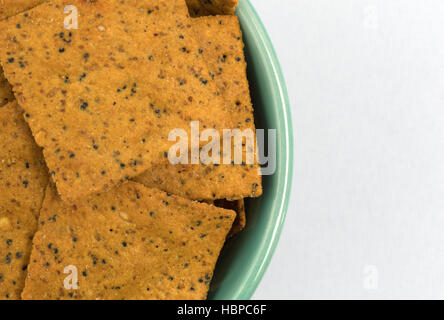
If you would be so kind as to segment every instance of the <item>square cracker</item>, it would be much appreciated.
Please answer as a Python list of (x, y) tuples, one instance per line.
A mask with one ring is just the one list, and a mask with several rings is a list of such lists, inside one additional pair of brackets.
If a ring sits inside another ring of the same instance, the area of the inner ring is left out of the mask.
[(230, 15), (234, 14), (236, 7), (238, 3), (238, 0), (186, 0), (189, 10), (191, 16), (196, 17), (212, 15)]
[(15, 101), (0, 108), (0, 236), (0, 299), (19, 299), (25, 282), (26, 271), (31, 250), (31, 240), (37, 228), (37, 221), (45, 190), (48, 180), (48, 175), (40, 148), (35, 143), (30, 132)]
[[(237, 16), (211, 16), (192, 19), (192, 25), (198, 41), (203, 51), (203, 56), (222, 96), (227, 102), (230, 114), (236, 119), (235, 128), (255, 130), (254, 120), (248, 81), (246, 74), (246, 64), (243, 49), (242, 35)], [(262, 193), (262, 181), (257, 163), (253, 165), (178, 165), (174, 166), (168, 163), (149, 170), (136, 178), (136, 181), (150, 187), (158, 188), (193, 200), (240, 199), (247, 197), (259, 197)], [(244, 155), (246, 151), (244, 147)]]
[[(1, 23), (0, 58), (6, 77), (12, 85), (19, 103), (23, 109), (37, 143), (42, 146), (46, 162), (59, 192), (65, 201), (72, 201), (102, 190), (108, 190), (120, 183), (143, 172), (157, 164), (166, 162), (165, 157), (172, 143), (167, 140), (171, 130), (177, 128), (189, 129), (191, 120), (199, 120), (202, 128), (234, 128), (234, 119), (218, 94), (215, 83), (211, 78), (191, 28), (186, 3), (182, 0), (97, 0), (91, 3), (81, 0), (54, 0), (46, 3)], [(79, 11), (79, 30), (66, 30), (63, 24), (65, 16), (63, 12), (65, 5), (75, 5)]]
[[(158, 299), (205, 299), (218, 256), (235, 216), (233, 211), (191, 201), (148, 188), (133, 182), (129, 182), (104, 194), (92, 196), (87, 200), (71, 205), (62, 202), (51, 185), (48, 189), (41, 212), (39, 229), (34, 238), (29, 272), (25, 288), (22, 295), (24, 299)], [(67, 266), (75, 267), (78, 274), (78, 290), (67, 290), (64, 286), (66, 275), (64, 271)]]

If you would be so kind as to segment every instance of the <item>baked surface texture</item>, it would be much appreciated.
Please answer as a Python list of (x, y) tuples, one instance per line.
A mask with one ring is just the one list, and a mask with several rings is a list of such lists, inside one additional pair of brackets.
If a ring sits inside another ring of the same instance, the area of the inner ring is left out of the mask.
[(24, 285), (27, 267), (31, 250), (31, 240), (37, 228), (37, 220), (48, 180), (48, 174), (40, 148), (36, 145), (19, 109), (15, 101), (0, 108), (0, 219), (0, 299), (19, 299)]
[[(51, 185), (48, 189), (41, 212), (39, 228), (33, 241), (33, 248), (26, 285), (22, 295), (24, 299), (184, 299), (205, 299), (219, 254), (235, 217), (235, 212), (173, 196), (132, 182), (128, 182), (110, 192), (92, 197), (74, 205), (66, 205), (60, 199)], [(70, 279), (79, 285), (77, 289), (69, 287), (70, 280), (64, 280), (73, 273), (65, 273), (67, 268), (72, 271), (74, 267), (79, 278)]]

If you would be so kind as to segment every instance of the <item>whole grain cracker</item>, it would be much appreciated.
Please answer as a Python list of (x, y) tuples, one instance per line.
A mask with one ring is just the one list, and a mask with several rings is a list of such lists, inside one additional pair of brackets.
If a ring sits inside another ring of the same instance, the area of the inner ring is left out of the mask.
[[(167, 140), (169, 132), (175, 128), (189, 129), (190, 121), (200, 121), (201, 128), (233, 128), (233, 117), (225, 106), (209, 73), (191, 28), (186, 5), (183, 0), (145, 0), (141, 1), (99, 0), (89, 3), (84, 0), (55, 0), (41, 5), (23, 14), (10, 18), (0, 26), (4, 31), (0, 36), (0, 57), (5, 73), (25, 114), (37, 143), (43, 147), (44, 157), (63, 200), (72, 201), (101, 190), (106, 190), (160, 163), (165, 163), (167, 152), (172, 143)], [(65, 5), (76, 5), (79, 15), (79, 30), (66, 30), (63, 25)]]
[(0, 108), (0, 236), (0, 299), (19, 299), (25, 282), (26, 270), (31, 250), (31, 239), (37, 228), (37, 220), (48, 179), (47, 171), (40, 148), (35, 144), (30, 131), (24, 120), (16, 102), (14, 101)]
[[(34, 238), (32, 256), (25, 288), (22, 295), (23, 299), (104, 299), (108, 300), (125, 299), (205, 299), (218, 256), (235, 216), (234, 212), (195, 202), (167, 194), (155, 189), (149, 189), (137, 183), (129, 182), (105, 194), (92, 196), (87, 200), (71, 205), (62, 202), (52, 186), (48, 188), (41, 212), (39, 229)], [(64, 284), (67, 276), (64, 272), (66, 266), (75, 267), (78, 273), (78, 290), (66, 289)]]
[[(234, 128), (255, 130), (254, 120), (248, 81), (246, 74), (246, 64), (243, 49), (242, 35), (238, 18), (234, 16), (211, 16), (192, 19), (192, 25), (199, 43), (203, 51), (203, 56), (222, 96), (226, 100), (229, 107), (229, 112), (236, 120)], [(193, 200), (240, 199), (247, 197), (259, 197), (262, 193), (262, 181), (257, 162), (253, 165), (202, 165), (173, 165), (166, 163), (147, 171), (134, 180), (149, 187), (158, 188)], [(244, 156), (247, 151), (244, 147)]]
[(196, 17), (212, 15), (230, 15), (234, 14), (236, 7), (238, 3), (238, 0), (186, 0), (189, 10), (191, 16)]

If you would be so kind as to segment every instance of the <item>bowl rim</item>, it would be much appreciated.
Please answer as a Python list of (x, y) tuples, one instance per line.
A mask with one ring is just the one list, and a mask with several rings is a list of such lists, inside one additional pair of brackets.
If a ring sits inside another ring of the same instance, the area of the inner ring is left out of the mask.
[[(265, 56), (267, 62), (268, 62), (271, 75), (268, 80), (273, 92), (278, 92), (279, 105), (282, 107), (278, 110), (282, 115), (284, 132), (278, 131), (279, 140), (285, 147), (283, 161), (278, 161), (278, 165), (284, 163), (285, 167), (279, 175), (282, 180), (279, 184), (282, 191), (282, 197), (274, 199), (278, 203), (276, 212), (272, 212), (274, 224), (271, 231), (266, 232), (258, 245), (258, 253), (256, 254), (252, 263), (245, 267), (245, 275), (235, 291), (231, 293), (229, 299), (238, 300), (250, 300), (260, 283), (271, 261), (280, 238), (288, 209), (291, 191), (293, 174), (293, 129), (289, 98), (284, 76), (277, 55), (270, 38), (256, 10), (249, 0), (240, 0), (236, 13), (241, 21), (248, 21), (248, 28), (254, 28), (256, 37), (255, 41), (262, 50), (261, 55)], [(216, 291), (214, 299), (220, 299)], [(283, 157), (282, 150), (279, 151)]]

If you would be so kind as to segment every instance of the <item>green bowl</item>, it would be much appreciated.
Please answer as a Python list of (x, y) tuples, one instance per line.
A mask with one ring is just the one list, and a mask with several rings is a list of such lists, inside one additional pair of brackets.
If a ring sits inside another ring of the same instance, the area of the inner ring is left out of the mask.
[(264, 27), (254, 8), (248, 0), (240, 0), (237, 11), (240, 21), (246, 48), (246, 57), (248, 65), (248, 76), (250, 83), (252, 99), (255, 110), (255, 119), (257, 128), (266, 129), (277, 129), (276, 149), (277, 153), (276, 170), (274, 175), (263, 177), (264, 192), (262, 198), (246, 200), (247, 222), (247, 227), (241, 234), (227, 242), (220, 257), (209, 294), (209, 299), (223, 300), (250, 299), (258, 286), (270, 262), (280, 236), (289, 202), (293, 170), (293, 136), (288, 94), (280, 66), (272, 44)]

